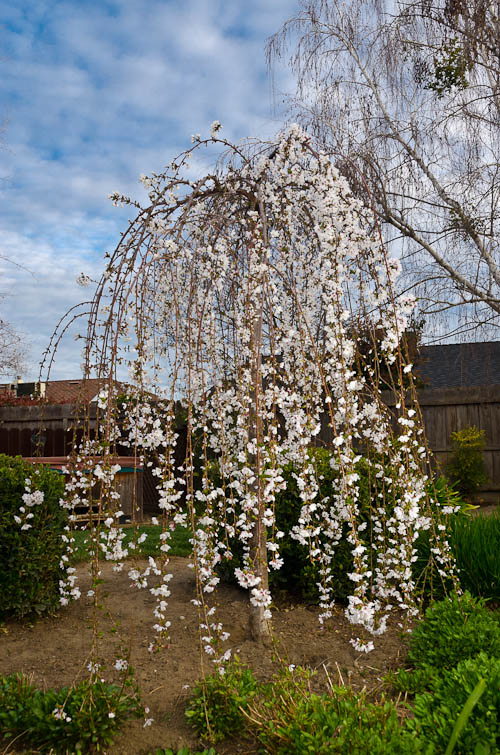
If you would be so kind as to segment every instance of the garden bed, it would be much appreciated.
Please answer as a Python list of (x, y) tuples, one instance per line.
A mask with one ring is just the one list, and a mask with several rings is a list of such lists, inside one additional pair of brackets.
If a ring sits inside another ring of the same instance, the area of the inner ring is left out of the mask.
[[(102, 654), (109, 667), (103, 673), (107, 680), (114, 681), (112, 665), (120, 654), (120, 636), (133, 650), (130, 660), (142, 692), (143, 703), (150, 708), (154, 723), (145, 729), (143, 720), (128, 722), (107, 752), (111, 755), (136, 755), (149, 752), (158, 747), (180, 748), (183, 744), (195, 748), (199, 745), (184, 718), (185, 704), (195, 681), (200, 677), (200, 662), (197, 609), (192, 604), (195, 586), (193, 570), (188, 568), (188, 558), (171, 558), (170, 569), (174, 576), (170, 584), (169, 612), (172, 623), (170, 647), (152, 655), (147, 650), (153, 638), (153, 610), (155, 601), (148, 591), (132, 588), (126, 572), (114, 573), (109, 562), (101, 566), (107, 594), (100, 620), (103, 627)], [(349, 643), (355, 628), (347, 622), (340, 606), (326, 629), (319, 628), (317, 607), (288, 605), (274, 611), (275, 647), (265, 648), (251, 641), (247, 629), (246, 594), (238, 588), (222, 585), (218, 594), (219, 617), (231, 635), (228, 644), (261, 680), (269, 679), (279, 666), (273, 659), (279, 653), (287, 664), (304, 665), (319, 671), (313, 683), (319, 692), (326, 689), (326, 672), (336, 684), (342, 680), (358, 690), (365, 686), (371, 691), (380, 690), (383, 673), (402, 664), (406, 654), (406, 647), (398, 629), (394, 627), (377, 640), (375, 650), (367, 655), (357, 653)], [(32, 676), (36, 685), (59, 688), (89, 674), (86, 669), (92, 641), (92, 601), (86, 595), (91, 583), (84, 564), (77, 568), (83, 597), (51, 618), (40, 619), (33, 623), (10, 621), (1, 626), (0, 675), (21, 672)], [(239, 751), (237, 743), (217, 746), (218, 753), (253, 752), (246, 743)], [(109, 633), (113, 622), (104, 616), (107, 611), (121, 623), (119, 633)]]

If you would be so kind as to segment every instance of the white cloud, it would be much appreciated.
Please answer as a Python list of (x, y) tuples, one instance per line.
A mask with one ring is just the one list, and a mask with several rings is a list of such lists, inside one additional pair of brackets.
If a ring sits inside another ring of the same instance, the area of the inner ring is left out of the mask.
[[(115, 190), (141, 197), (138, 174), (158, 171), (189, 144), (191, 133), (208, 134), (211, 121), (221, 120), (226, 137), (237, 140), (248, 135), (268, 137), (282, 125), (275, 120), (264, 55), (264, 42), (297, 8), (296, 0), (230, 0), (128, 0), (61, 1), (20, 0), (4, 13), (4, 62), (0, 64), (0, 96), (9, 119), (4, 147), (0, 152), (0, 254), (18, 262), (33, 273), (2, 264), (0, 271), (0, 291), (9, 294), (2, 303), (2, 315), (30, 336), (34, 363), (38, 361), (58, 318), (83, 295), (74, 278), (82, 270), (96, 276), (102, 268), (103, 253), (115, 246), (130, 212), (112, 207), (106, 196)], [(79, 371), (80, 347), (70, 340), (55, 368), (54, 377), (70, 377)], [(283, 89), (290, 74), (282, 71)]]

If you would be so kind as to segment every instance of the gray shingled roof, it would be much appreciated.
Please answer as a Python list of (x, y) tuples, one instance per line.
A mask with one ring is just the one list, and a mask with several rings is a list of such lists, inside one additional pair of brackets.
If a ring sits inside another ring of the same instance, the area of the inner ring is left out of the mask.
[(480, 342), (476, 343), (445, 344), (421, 347), (421, 360), (415, 370), (428, 388), (436, 388), (468, 387), (500, 384), (500, 342)]

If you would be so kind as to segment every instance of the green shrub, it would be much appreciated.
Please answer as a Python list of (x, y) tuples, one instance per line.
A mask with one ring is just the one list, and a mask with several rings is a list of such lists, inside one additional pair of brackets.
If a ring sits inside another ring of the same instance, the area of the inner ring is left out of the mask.
[[(349, 688), (333, 687), (328, 695), (312, 694), (301, 678), (297, 681), (289, 674), (266, 686), (266, 694), (251, 710), (252, 718), (255, 722), (255, 734), (265, 747), (265, 752), (283, 755), (314, 755), (322, 753), (345, 753), (379, 755), (390, 753), (411, 754), (423, 751), (415, 733), (410, 733), (400, 726), (396, 710), (393, 704), (383, 699), (377, 703), (368, 702), (364, 693), (356, 694)], [(301, 670), (297, 668), (293, 675), (300, 674)]]
[[(47, 468), (39, 465), (35, 466), (18, 457), (0, 456), (0, 618), (11, 616), (20, 617), (33, 611), (39, 614), (53, 610), (59, 605), (59, 579), (64, 575), (60, 565), (61, 558), (65, 552), (65, 546), (61, 538), (67, 521), (67, 513), (58, 505), (64, 491), (64, 482), (62, 476)], [(43, 492), (43, 502), (30, 506), (23, 502), (27, 479), (31, 480), (31, 490)], [(22, 506), (25, 510), (24, 514), (19, 510)]]
[(453, 452), (447, 467), (447, 472), (461, 494), (467, 496), (473, 495), (487, 480), (482, 453), (485, 443), (485, 432), (474, 426), (469, 426), (451, 434)]
[(16, 743), (36, 747), (37, 751), (61, 753), (91, 753), (102, 745), (109, 745), (121, 724), (131, 716), (141, 717), (143, 711), (136, 695), (126, 695), (121, 687), (97, 681), (92, 684), (87, 680), (71, 688), (40, 690), (36, 689), (26, 678), (18, 675), (0, 677), (0, 731), (5, 739), (16, 739)]
[[(297, 523), (301, 512), (302, 504), (295, 475), (298, 470), (294, 465), (289, 464), (284, 467), (282, 474), (287, 487), (276, 496), (275, 512), (277, 529), (286, 533), (279, 542), (280, 554), (284, 564), (278, 571), (270, 570), (269, 581), (271, 591), (275, 597), (281, 592), (285, 592), (305, 602), (317, 602), (319, 597), (317, 583), (320, 579), (318, 563), (310, 560), (309, 549), (290, 536), (290, 531)], [(342, 538), (335, 548), (335, 554), (331, 563), (332, 582), (334, 598), (340, 602), (347, 602), (348, 596), (352, 594), (354, 585), (348, 575), (353, 569), (352, 545), (346, 539), (350, 527), (345, 523), (343, 527)], [(337, 475), (330, 463), (332, 455), (329, 451), (319, 448), (312, 448), (308, 451), (313, 458), (319, 483), (318, 498), (329, 498), (332, 493), (332, 487)], [(370, 489), (370, 468), (366, 459), (362, 458), (355, 467), (360, 478), (359, 485), (360, 489), (358, 505), (360, 513), (359, 522), (369, 524), (372, 493)], [(219, 568), (219, 573), (224, 581), (235, 582), (234, 569), (241, 566), (242, 554), (242, 544), (233, 538), (230, 543), (233, 557), (230, 561), (223, 561)], [(367, 540), (370, 536), (369, 525), (363, 533)], [(375, 480), (371, 479), (372, 486)]]
[(466, 723), (459, 736), (454, 752), (458, 755), (477, 753), (499, 752), (500, 743), (500, 659), (483, 652), (474, 657), (464, 660), (441, 676), (435, 687), (432, 694), (427, 692), (416, 696), (414, 706), (414, 719), (408, 722), (407, 729), (426, 742), (430, 752), (440, 753), (444, 752), (452, 734), (455, 724), (469, 697), (480, 680), (485, 679), (486, 689), (475, 705)]
[(237, 657), (227, 665), (223, 675), (217, 672), (199, 681), (194, 689), (186, 711), (186, 717), (198, 734), (214, 742), (224, 738), (244, 728), (245, 720), (242, 710), (247, 709), (250, 702), (256, 694), (259, 686), (250, 669), (243, 666)]
[(461, 661), (475, 656), (487, 648), (491, 656), (500, 656), (500, 626), (485, 607), (483, 600), (474, 597), (467, 592), (461, 596), (453, 595), (427, 608), (424, 619), (414, 628), (410, 638), (408, 659), (417, 669), (429, 666), (439, 670), (452, 668)]
[(187, 747), (183, 747), (176, 751), (169, 748), (165, 749), (160, 748), (155, 750), (151, 755), (217, 755), (216, 751), (212, 748), (207, 749), (200, 751), (193, 752)]
[(422, 692), (433, 688), (440, 674), (439, 670), (429, 666), (422, 666), (421, 668), (413, 669), (400, 669), (396, 672), (389, 672), (384, 678), (385, 682), (398, 692), (407, 693), (414, 695), (418, 692)]

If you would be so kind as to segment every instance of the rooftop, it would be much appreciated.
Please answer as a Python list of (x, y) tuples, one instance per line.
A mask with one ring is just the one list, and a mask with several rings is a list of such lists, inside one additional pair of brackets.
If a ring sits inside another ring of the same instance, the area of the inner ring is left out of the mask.
[(479, 342), (475, 343), (444, 344), (421, 347), (421, 360), (415, 370), (416, 374), (420, 377), (426, 387), (435, 388), (472, 387), (500, 384), (500, 342)]

